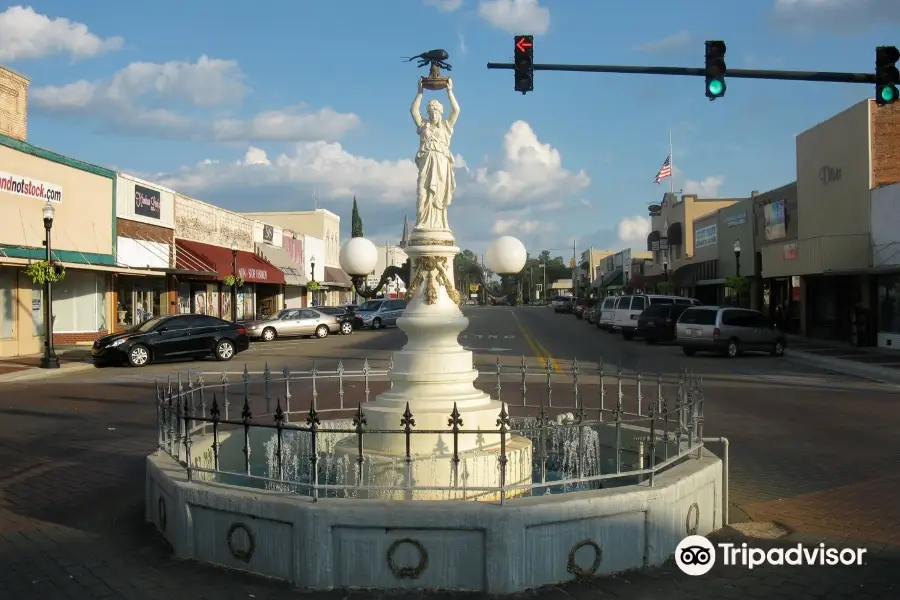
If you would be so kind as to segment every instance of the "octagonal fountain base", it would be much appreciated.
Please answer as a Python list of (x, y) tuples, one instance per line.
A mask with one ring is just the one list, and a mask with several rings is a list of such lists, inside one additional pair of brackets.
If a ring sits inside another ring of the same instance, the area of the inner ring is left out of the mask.
[[(317, 589), (334, 588), (422, 589), (476, 590), (502, 595), (586, 576), (597, 576), (661, 564), (667, 560), (683, 537), (690, 534), (706, 534), (722, 527), (722, 461), (704, 450), (657, 474), (652, 487), (648, 483), (597, 490), (510, 499), (505, 503), (452, 500), (419, 501), (330, 498), (316, 500), (295, 494), (216, 483), (198, 472), (190, 483), (184, 468), (165, 452), (147, 458), (146, 514), (179, 556), (286, 580), (300, 587)], [(199, 439), (193, 444), (198, 456), (203, 456), (204, 441)]]

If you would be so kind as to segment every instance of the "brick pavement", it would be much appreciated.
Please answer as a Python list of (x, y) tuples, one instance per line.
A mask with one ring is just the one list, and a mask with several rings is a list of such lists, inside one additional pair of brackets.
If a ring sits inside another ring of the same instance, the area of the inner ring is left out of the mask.
[[(144, 385), (72, 386), (57, 385), (0, 386), (0, 418), (5, 430), (0, 442), (0, 565), (0, 595), (1, 599), (66, 598), (192, 599), (283, 598), (335, 599), (349, 597), (343, 592), (300, 593), (276, 582), (172, 558), (165, 545), (143, 521), (144, 457), (155, 448), (153, 391)], [(559, 598), (595, 598), (600, 597), (694, 599), (741, 597), (794, 598), (898, 598), (900, 554), (887, 544), (866, 543), (872, 551), (867, 565), (858, 568), (790, 567), (756, 569), (752, 572), (720, 566), (704, 577), (690, 578), (679, 573), (673, 565), (536, 591), (522, 597)], [(860, 508), (883, 490), (885, 482), (879, 487), (834, 492), (842, 499), (830, 501), (836, 517), (841, 502)], [(718, 407), (708, 419), (707, 428), (717, 434), (731, 426)], [(811, 499), (800, 497), (797, 511), (813, 504)], [(744, 507), (763, 517), (764, 505)], [(794, 542), (795, 537), (773, 542), (755, 542), (773, 545)], [(429, 598), (456, 597), (451, 594), (428, 594)], [(838, 539), (848, 543), (844, 529)], [(349, 596), (373, 597), (363, 592)], [(803, 457), (795, 455), (792, 460), (802, 463)]]

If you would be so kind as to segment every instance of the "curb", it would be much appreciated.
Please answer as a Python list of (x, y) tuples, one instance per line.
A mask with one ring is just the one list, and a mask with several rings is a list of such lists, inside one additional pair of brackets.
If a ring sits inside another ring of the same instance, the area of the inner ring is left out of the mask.
[(785, 349), (784, 357), (794, 362), (838, 373), (857, 377), (881, 383), (900, 385), (900, 372), (893, 371), (882, 367), (836, 358), (818, 356), (807, 352)]
[(95, 368), (94, 363), (75, 362), (77, 363), (70, 363), (57, 369), (43, 369), (35, 367), (26, 369), (18, 372), (9, 373), (0, 375), (0, 383), (15, 383), (29, 381), (39, 379), (53, 378), (73, 373), (80, 372)]

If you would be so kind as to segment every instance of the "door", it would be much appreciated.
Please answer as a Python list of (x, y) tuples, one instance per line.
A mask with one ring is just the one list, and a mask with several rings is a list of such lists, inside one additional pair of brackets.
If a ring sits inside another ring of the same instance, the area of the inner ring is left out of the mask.
[(276, 328), (279, 335), (286, 336), (292, 336), (301, 335), (304, 333), (301, 313), (309, 311), (303, 311), (299, 310), (291, 310), (287, 312), (280, 318)]
[(192, 345), (191, 335), (195, 320), (200, 317), (191, 315), (174, 318), (163, 321), (157, 329), (156, 335), (148, 338), (148, 345), (151, 349), (154, 358), (175, 357), (182, 357), (196, 352), (197, 348)]
[(615, 326), (621, 328), (625, 323), (630, 313), (630, 309), (632, 300), (632, 296), (625, 296), (620, 298), (615, 311)]
[(637, 326), (637, 321), (640, 315), (647, 306), (647, 298), (643, 296), (634, 296), (632, 299), (630, 309), (625, 322), (624, 326), (633, 328)]
[(213, 352), (219, 333), (225, 324), (220, 320), (216, 318), (208, 316), (198, 316), (193, 318), (192, 326), (190, 329), (190, 346), (194, 352), (204, 355)]
[(304, 309), (299, 312), (299, 334), (304, 335), (313, 335), (317, 326), (319, 325), (321, 317), (320, 313), (309, 309)]
[(391, 325), (396, 325), (398, 320), (402, 315), (404, 311), (405, 307), (405, 301), (401, 300), (390, 300), (389, 315), (390, 313), (389, 321)]

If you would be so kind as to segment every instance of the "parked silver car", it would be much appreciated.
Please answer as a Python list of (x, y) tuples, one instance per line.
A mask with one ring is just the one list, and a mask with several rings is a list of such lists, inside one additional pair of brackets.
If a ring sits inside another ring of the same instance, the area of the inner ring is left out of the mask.
[(257, 321), (252, 321), (245, 324), (250, 338), (271, 341), (279, 337), (302, 336), (314, 336), (318, 338), (325, 338), (331, 333), (339, 332), (341, 327), (342, 319), (338, 316), (326, 314), (311, 308), (302, 309), (283, 309), (268, 319)]
[(768, 319), (758, 311), (740, 308), (707, 306), (690, 307), (682, 313), (676, 324), (676, 342), (687, 356), (693, 356), (697, 351), (722, 353), (729, 357), (734, 357), (746, 351), (768, 352), (774, 356), (782, 356), (786, 345), (785, 335)]
[(406, 307), (406, 300), (398, 299), (377, 299), (368, 301), (359, 306), (358, 313), (364, 328), (379, 329), (383, 327), (391, 326), (395, 326), (399, 317), (401, 317)]

